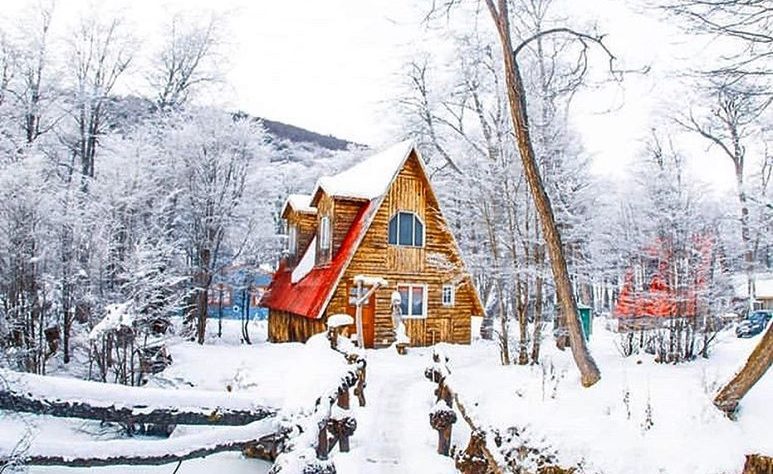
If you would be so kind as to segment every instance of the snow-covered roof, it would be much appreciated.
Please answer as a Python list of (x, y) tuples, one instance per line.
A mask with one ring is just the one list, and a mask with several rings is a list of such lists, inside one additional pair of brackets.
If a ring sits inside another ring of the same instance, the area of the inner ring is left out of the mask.
[(389, 185), (402, 166), (410, 152), (415, 148), (414, 140), (407, 140), (396, 144), (364, 160), (352, 167), (335, 175), (322, 177), (317, 181), (312, 196), (316, 196), (317, 192), (321, 189), (331, 196), (370, 200), (382, 196), (387, 190)]
[[(755, 297), (759, 299), (773, 299), (773, 274), (759, 274), (754, 277)], [(735, 296), (738, 298), (748, 298), (747, 278), (744, 274), (735, 274), (732, 278)]]
[(311, 205), (312, 196), (304, 194), (290, 194), (287, 198), (282, 208), (280, 215), (284, 216), (288, 208), (289, 207), (298, 212), (309, 213), (316, 213), (316, 208)]
[(765, 279), (760, 279), (756, 280), (755, 285), (755, 294), (757, 298), (773, 299), (773, 277)]
[(291, 283), (296, 283), (305, 277), (314, 267), (316, 259), (316, 235), (310, 243), (306, 251), (298, 264), (292, 272), (291, 279)]

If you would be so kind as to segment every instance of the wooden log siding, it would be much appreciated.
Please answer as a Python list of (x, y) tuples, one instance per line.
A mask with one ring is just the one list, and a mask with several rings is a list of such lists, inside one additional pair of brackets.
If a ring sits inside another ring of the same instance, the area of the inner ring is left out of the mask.
[[(327, 315), (346, 312), (347, 300), (347, 286), (357, 274), (384, 277), (388, 282), (388, 287), (378, 290), (376, 294), (375, 329), (375, 347), (385, 347), (393, 342), (391, 315), (391, 294), (398, 284), (427, 284), (427, 318), (406, 320), (406, 330), (413, 346), (429, 345), (435, 342), (469, 343), (471, 337), (470, 316), (477, 313), (471, 281), (463, 275), (461, 258), (432, 193), (427, 191), (429, 184), (421, 171), (417, 156), (413, 154), (394, 181), (336, 290), (326, 311)], [(416, 213), (424, 223), (425, 247), (418, 249), (388, 245), (388, 224), (391, 217), (400, 210)], [(442, 306), (442, 286), (450, 283), (456, 283), (454, 306)], [(439, 256), (447, 265), (439, 265), (430, 262), (428, 255)], [(406, 257), (398, 257), (400, 252), (408, 252)], [(406, 267), (407, 262), (414, 262), (416, 266)]]
[(312, 336), (326, 330), (325, 321), (307, 318), (284, 311), (270, 309), (268, 320), (268, 337), (270, 342), (278, 343), (287, 342), (305, 342)]

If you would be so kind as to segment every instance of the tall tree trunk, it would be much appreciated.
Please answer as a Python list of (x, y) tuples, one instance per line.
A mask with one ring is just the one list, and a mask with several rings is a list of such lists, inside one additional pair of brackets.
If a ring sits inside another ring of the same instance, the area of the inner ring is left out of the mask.
[(528, 284), (519, 278), (517, 282), (517, 304), (519, 324), (519, 350), (518, 365), (527, 365), (529, 361), (528, 348), (528, 340), (527, 336), (528, 330), (528, 317), (527, 313), (528, 301)]
[(773, 363), (773, 324), (769, 324), (765, 335), (755, 348), (741, 371), (736, 374), (730, 382), (721, 389), (714, 399), (715, 406), (724, 412), (732, 419), (740, 401), (759, 380), (763, 376)]
[(503, 51), (504, 65), (509, 105), (516, 138), (526, 178), (530, 188), (536, 209), (540, 217), (543, 232), (550, 258), (556, 288), (566, 321), (571, 348), (574, 359), (581, 374), (581, 382), (583, 386), (588, 387), (596, 383), (601, 377), (600, 372), (588, 349), (582, 333), (581, 326), (568, 272), (560, 235), (558, 231), (550, 201), (542, 182), (530, 137), (527, 113), (525, 92), (512, 45), (509, 22), (507, 0), (499, 0), (498, 8), (494, 5), (493, 0), (485, 0), (498, 31)]
[(539, 360), (541, 339), (543, 304), (543, 284), (542, 267), (544, 263), (544, 252), (539, 248), (539, 244), (535, 244), (535, 266), (537, 273), (535, 284), (535, 307), (531, 360), (532, 364), (538, 364)]
[(744, 189), (743, 168), (743, 164), (736, 161), (735, 169), (737, 186), (737, 191), (741, 209), (741, 236), (744, 247), (744, 270), (747, 281), (747, 292), (749, 309), (753, 309), (753, 303), (755, 298), (754, 277), (754, 262), (755, 258), (751, 238), (751, 233), (749, 223), (749, 211), (746, 193)]

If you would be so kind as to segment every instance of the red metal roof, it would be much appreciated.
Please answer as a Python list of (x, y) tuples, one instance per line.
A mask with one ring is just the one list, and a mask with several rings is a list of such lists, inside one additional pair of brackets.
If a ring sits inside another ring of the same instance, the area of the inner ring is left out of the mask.
[(641, 317), (668, 317), (679, 316), (692, 317), (696, 316), (698, 307), (698, 296), (704, 292), (709, 281), (711, 272), (714, 241), (711, 235), (697, 235), (692, 238), (693, 250), (699, 254), (699, 260), (693, 263), (689, 270), (690, 282), (682, 289), (671, 288), (666, 277), (669, 273), (671, 255), (667, 250), (663, 249), (664, 241), (660, 239), (645, 251), (645, 255), (660, 261), (657, 270), (653, 274), (647, 289), (636, 290), (633, 280), (633, 269), (629, 268), (626, 272), (623, 285), (620, 291), (618, 301), (614, 309), (614, 315), (620, 318)]
[(260, 303), (262, 306), (277, 310), (289, 312), (315, 320), (321, 316), (346, 267), (356, 251), (362, 238), (365, 234), (371, 219), (382, 199), (374, 199), (361, 207), (335, 256), (328, 265), (314, 267), (308, 274), (295, 284), (292, 283), (292, 268), (288, 268), (284, 260), (281, 264)]

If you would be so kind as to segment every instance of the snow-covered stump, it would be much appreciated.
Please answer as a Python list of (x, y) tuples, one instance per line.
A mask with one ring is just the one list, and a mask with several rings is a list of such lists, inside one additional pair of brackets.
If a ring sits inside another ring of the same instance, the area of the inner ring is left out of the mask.
[(759, 454), (746, 455), (746, 460), (744, 466), (743, 474), (769, 474), (773, 473), (773, 457), (771, 457)]
[(479, 430), (472, 430), (468, 445), (464, 451), (458, 455), (455, 465), (458, 470), (465, 474), (488, 474), (490, 471), (489, 466), (489, 462), (486, 457), (485, 451), (486, 447), (486, 434)]
[(449, 456), (450, 452), (452, 428), (453, 424), (458, 420), (455, 412), (445, 401), (438, 401), (429, 414), (430, 425), (438, 432), (438, 444), (437, 453), (445, 456)]
[(328, 317), (327, 326), (328, 329), (327, 336), (333, 350), (338, 350), (338, 339), (340, 335), (340, 332), (343, 328), (354, 324), (354, 320), (349, 314), (334, 314)]

